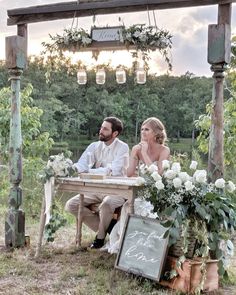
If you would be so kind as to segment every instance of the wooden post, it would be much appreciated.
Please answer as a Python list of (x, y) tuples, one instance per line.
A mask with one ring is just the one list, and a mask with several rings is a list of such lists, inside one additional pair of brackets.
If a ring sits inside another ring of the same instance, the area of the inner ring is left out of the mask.
[(20, 98), (20, 77), (26, 64), (26, 38), (19, 36), (6, 37), (6, 65), (9, 71), (12, 92), (11, 99), (11, 109), (10, 132), (9, 157), (10, 179), (11, 186), (9, 197), (9, 207), (6, 218), (5, 227), (5, 241), (6, 247), (17, 247), (24, 246), (25, 242), (25, 217), (24, 213), (20, 208), (22, 201), (22, 190), (20, 186), (20, 183), (22, 179), (22, 147), (21, 124), (21, 120), (20, 107), (21, 103)]
[(213, 77), (213, 82), (212, 101), (213, 105), (211, 117), (212, 122), (211, 126), (209, 144), (208, 166), (209, 178), (210, 182), (224, 176), (224, 141), (223, 130), (224, 114), (223, 116), (224, 109), (223, 102), (224, 104), (223, 93), (224, 74), (227, 65), (230, 61), (231, 32), (230, 28), (231, 12), (231, 4), (219, 5), (218, 16), (218, 25), (209, 25), (208, 34), (208, 62), (212, 65), (210, 69), (214, 72)]

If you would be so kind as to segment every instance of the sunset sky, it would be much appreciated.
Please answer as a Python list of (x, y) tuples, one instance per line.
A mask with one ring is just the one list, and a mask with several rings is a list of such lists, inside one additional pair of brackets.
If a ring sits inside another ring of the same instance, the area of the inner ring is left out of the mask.
[[(208, 24), (217, 24), (217, 5), (212, 6), (198, 7), (181, 9), (155, 10), (155, 16), (158, 28), (169, 30), (172, 35), (173, 47), (171, 51), (173, 68), (172, 75), (181, 75), (188, 71), (198, 76), (211, 76), (210, 66), (207, 62), (207, 38)], [(56, 35), (56, 33), (61, 34), (64, 28), (70, 28), (72, 23), (72, 19), (67, 19), (63, 20), (53, 21), (48, 22), (29, 24), (28, 29), (29, 34), (28, 51), (29, 54), (39, 54), (42, 49), (41, 42), (48, 41), (48, 34)], [(0, 59), (5, 59), (5, 36), (16, 35), (16, 26), (7, 26), (7, 10), (9, 9), (61, 2), (68, 2), (64, 0), (0, 0)], [(101, 15), (96, 17), (95, 25), (99, 27), (119, 25), (119, 16), (126, 26), (143, 23), (148, 24), (148, 13), (146, 12), (140, 12), (125, 14)], [(131, 64), (130, 54), (128, 52), (108, 53), (107, 52), (100, 55), (98, 63), (110, 60), (114, 66), (123, 63), (125, 66)], [(162, 57), (157, 53), (153, 53), (150, 67), (153, 73), (160, 74), (166, 73), (167, 67)], [(92, 17), (86, 17), (78, 19), (78, 26), (84, 28), (89, 32), (93, 24)], [(232, 10), (232, 34), (236, 36), (236, 2)], [(91, 54), (89, 53), (73, 57), (83, 59), (88, 65), (91, 61)], [(149, 11), (152, 26), (154, 24), (153, 12)]]

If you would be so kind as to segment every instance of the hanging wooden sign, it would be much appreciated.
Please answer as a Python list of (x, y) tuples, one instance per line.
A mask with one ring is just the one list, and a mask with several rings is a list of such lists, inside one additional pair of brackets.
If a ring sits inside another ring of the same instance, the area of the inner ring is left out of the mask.
[(112, 27), (96, 28), (92, 28), (91, 33), (91, 37), (93, 41), (105, 42), (114, 41), (121, 41), (122, 39), (122, 28), (121, 26), (119, 27)]

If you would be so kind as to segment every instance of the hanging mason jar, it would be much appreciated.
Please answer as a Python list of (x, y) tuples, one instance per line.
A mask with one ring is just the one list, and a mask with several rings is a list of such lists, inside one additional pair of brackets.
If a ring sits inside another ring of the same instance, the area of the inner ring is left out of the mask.
[(77, 80), (78, 84), (83, 85), (85, 85), (87, 82), (87, 74), (85, 70), (84, 69), (80, 69), (79, 71), (78, 69), (77, 76)]
[(105, 83), (106, 75), (105, 70), (103, 69), (98, 69), (96, 73), (96, 83), (101, 85)]
[(143, 68), (139, 68), (138, 70), (137, 68), (136, 75), (136, 80), (138, 84), (145, 84), (146, 82), (146, 73), (144, 69)]
[(118, 84), (124, 84), (126, 81), (126, 73), (124, 69), (122, 68), (117, 68), (116, 73), (116, 80)]

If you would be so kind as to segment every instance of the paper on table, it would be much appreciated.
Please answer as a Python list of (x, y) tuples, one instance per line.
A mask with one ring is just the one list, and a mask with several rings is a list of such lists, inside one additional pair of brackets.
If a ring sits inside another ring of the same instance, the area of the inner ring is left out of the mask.
[(106, 175), (104, 174), (97, 174), (85, 173), (81, 173), (80, 176), (81, 179), (106, 179)]

